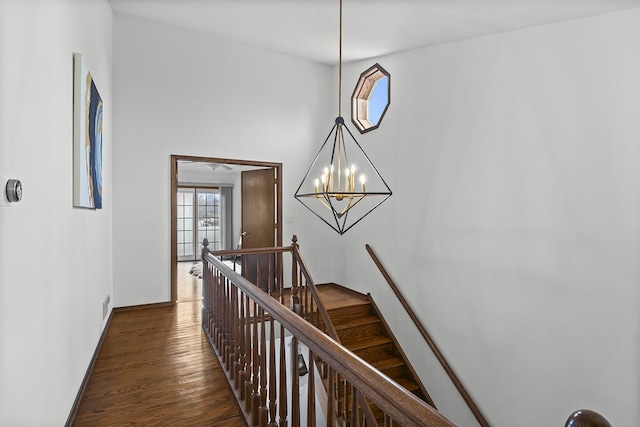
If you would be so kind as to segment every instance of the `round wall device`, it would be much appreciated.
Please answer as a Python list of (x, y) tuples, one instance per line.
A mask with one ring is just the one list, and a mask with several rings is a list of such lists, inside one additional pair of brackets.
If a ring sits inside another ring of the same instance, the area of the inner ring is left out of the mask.
[(16, 179), (9, 179), (7, 182), (5, 192), (6, 192), (6, 196), (9, 202), (19, 202), (22, 198), (22, 185), (20, 180)]

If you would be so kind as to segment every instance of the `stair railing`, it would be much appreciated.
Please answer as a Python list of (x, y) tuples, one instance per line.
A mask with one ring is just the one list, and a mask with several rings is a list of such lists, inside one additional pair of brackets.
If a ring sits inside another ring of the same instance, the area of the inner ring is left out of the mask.
[[(366, 363), (301, 316), (319, 316), (322, 325), (331, 331), (330, 321), (317, 307), (315, 286), (303, 262), (293, 261), (293, 270), (291, 298), (295, 312), (286, 306), (285, 299), (287, 295), (283, 271), (283, 254), (297, 252), (295, 245), (288, 247), (230, 251), (245, 258), (251, 255), (266, 257), (269, 261), (255, 264), (264, 289), (247, 280), (234, 270), (237, 265), (227, 266), (220, 258), (230, 255), (229, 251), (203, 254), (203, 294), (202, 325), (208, 339), (223, 367), (230, 385), (242, 409), (248, 425), (264, 427), (300, 427), (303, 409), (307, 411), (306, 426), (316, 426), (316, 401), (315, 372), (319, 367), (327, 372), (327, 406), (322, 408), (325, 413), (326, 425), (348, 425), (352, 427), (375, 424), (364, 415), (366, 411), (361, 403), (368, 398), (385, 413), (384, 425), (423, 426), (454, 426), (451, 422), (434, 409)], [(308, 385), (305, 400), (301, 390), (298, 362), (298, 343), (304, 344), (308, 349)], [(304, 277), (306, 283), (299, 283), (300, 277)]]
[(403, 295), (369, 244), (365, 244), (365, 248), (404, 308), (440, 363), (473, 414), (482, 427), (489, 427), (489, 424), (472, 398), (432, 338), (426, 329), (422, 324), (408, 302)]

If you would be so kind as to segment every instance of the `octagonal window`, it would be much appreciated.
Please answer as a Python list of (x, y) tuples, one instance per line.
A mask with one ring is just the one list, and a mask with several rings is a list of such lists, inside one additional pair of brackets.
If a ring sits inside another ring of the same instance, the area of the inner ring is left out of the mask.
[(390, 74), (377, 63), (361, 74), (352, 96), (352, 121), (361, 134), (378, 128), (390, 104)]

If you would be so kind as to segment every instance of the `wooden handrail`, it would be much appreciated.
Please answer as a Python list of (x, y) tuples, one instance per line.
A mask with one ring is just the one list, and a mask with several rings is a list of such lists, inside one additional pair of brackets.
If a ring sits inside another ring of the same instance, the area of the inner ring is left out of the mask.
[(585, 409), (580, 409), (571, 414), (565, 423), (565, 427), (611, 427), (610, 422), (600, 414), (594, 411)]
[(479, 423), (483, 427), (489, 427), (489, 424), (472, 398), (463, 385), (426, 329), (422, 324), (413, 310), (373, 250), (367, 243), (365, 248), (391, 288), (404, 308), (427, 343), (440, 363)]
[(286, 246), (284, 247), (271, 247), (259, 248), (237, 249), (223, 250), (209, 251), (213, 256), (218, 257), (237, 255), (237, 256), (246, 255), (262, 254), (281, 253), (291, 252), (291, 247)]

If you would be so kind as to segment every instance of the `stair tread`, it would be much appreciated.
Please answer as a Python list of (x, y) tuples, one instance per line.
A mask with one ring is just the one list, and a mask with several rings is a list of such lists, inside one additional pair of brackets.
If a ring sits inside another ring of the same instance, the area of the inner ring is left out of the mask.
[(396, 379), (393, 380), (406, 389), (411, 392), (418, 391), (419, 387), (413, 380), (405, 377), (400, 378)]
[(376, 368), (381, 371), (388, 369), (397, 367), (405, 365), (403, 359), (394, 356), (375, 361), (370, 363)]
[(346, 347), (353, 351), (361, 350), (370, 347), (383, 344), (391, 343), (392, 341), (389, 337), (381, 335), (375, 335), (371, 336), (358, 337), (358, 339), (351, 340), (345, 343), (341, 343)]
[(375, 316), (361, 316), (363, 317), (358, 317), (351, 320), (345, 323), (335, 325), (336, 332), (337, 331), (348, 329), (354, 327), (367, 325), (381, 322), (379, 318)]

